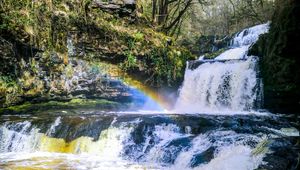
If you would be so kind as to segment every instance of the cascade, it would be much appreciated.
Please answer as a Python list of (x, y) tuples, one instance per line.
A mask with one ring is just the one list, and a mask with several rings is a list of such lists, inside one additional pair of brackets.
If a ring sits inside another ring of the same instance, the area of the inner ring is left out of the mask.
[(205, 60), (203, 56), (197, 61), (189, 62), (186, 70), (183, 84), (177, 101), (174, 109), (179, 112), (196, 112), (229, 111), (247, 111), (257, 109), (262, 101), (261, 88), (261, 81), (258, 75), (258, 58), (254, 56), (248, 56), (247, 52), (250, 46), (257, 41), (260, 35), (267, 32), (269, 27), (269, 23), (264, 24), (248, 28), (235, 35), (231, 42), (230, 48), (218, 56), (213, 60)]
[[(135, 104), (145, 110), (153, 110), (148, 112), (143, 111), (133, 112), (109, 112), (98, 110), (80, 110), (80, 113), (72, 110), (51, 110), (39, 113), (13, 114), (6, 114), (0, 115), (0, 169), (76, 169), (80, 170), (93, 169), (135, 170), (139, 169), (158, 170), (233, 170), (272, 169), (274, 162), (284, 165), (289, 162), (292, 166), (297, 158), (298, 153), (294, 145), (295, 139), (292, 137), (299, 137), (299, 131), (293, 127), (297, 120), (293, 120), (289, 117), (280, 117), (262, 113), (229, 116), (221, 114), (234, 110), (240, 111), (255, 109), (260, 101), (261, 82), (258, 75), (257, 64), (257, 58), (253, 56), (247, 56), (247, 51), (260, 35), (268, 30), (268, 24), (266, 24), (246, 29), (234, 36), (229, 49), (213, 60), (200, 59), (194, 62), (190, 62), (186, 69), (185, 78), (176, 107), (180, 114), (157, 114), (162, 108), (154, 99), (158, 100), (160, 96), (152, 95), (151, 90), (129, 81), (128, 82)], [(202, 111), (218, 111), (219, 115), (209, 114), (201, 114)], [(197, 114), (184, 114), (187, 112), (197, 112)], [(271, 161), (271, 165), (267, 165), (266, 161)]]
[[(211, 169), (219, 170), (224, 169), (255, 169), (262, 163), (262, 159), (269, 149), (264, 146), (267, 134), (277, 137), (281, 135), (294, 136), (299, 136), (299, 132), (295, 129), (289, 127), (288, 121), (283, 121), (274, 126), (276, 118), (265, 116), (258, 116), (248, 115), (231, 117), (230, 124), (227, 116), (202, 116), (188, 115), (184, 116), (178, 115), (147, 115), (113, 114), (65, 115), (56, 116), (51, 113), (49, 115), (31, 116), (26, 117), (10, 115), (5, 116), (6, 122), (0, 122), (0, 168), (19, 169), (131, 169), (198, 169), (202, 170)], [(245, 126), (235, 126), (241, 122), (247, 122)], [(257, 130), (256, 124), (264, 124), (261, 128)], [(280, 144), (290, 143), (282, 140)]]

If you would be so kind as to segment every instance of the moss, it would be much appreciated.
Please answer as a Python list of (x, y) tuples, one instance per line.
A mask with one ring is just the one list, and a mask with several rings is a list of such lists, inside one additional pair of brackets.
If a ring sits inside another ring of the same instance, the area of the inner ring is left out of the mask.
[(21, 105), (13, 106), (11, 106), (7, 108), (0, 108), (0, 114), (9, 114), (34, 113), (38, 113), (43, 111), (52, 110), (58, 110), (67, 109), (65, 110), (72, 109), (96, 109), (101, 111), (102, 110), (116, 110), (118, 109), (127, 107), (127, 105), (126, 104), (122, 104), (115, 102), (103, 99), (94, 99), (96, 100), (88, 99), (72, 99), (71, 101), (65, 102), (51, 101), (44, 103), (38, 103), (34, 104), (27, 102)]
[(134, 34), (134, 39), (137, 41), (143, 41), (144, 39), (144, 34), (140, 32), (138, 32)]
[[(176, 44), (173, 38), (155, 30), (155, 28), (150, 25), (145, 18), (136, 18), (135, 22), (127, 18), (120, 18), (110, 14), (92, 6), (91, 0), (78, 0), (71, 3), (67, 0), (53, 1), (33, 1), (21, 0), (17, 2), (12, 0), (5, 0), (0, 9), (1, 13), (0, 16), (0, 35), (12, 42), (16, 41), (28, 46), (28, 51), (19, 55), (16, 57), (18, 67), (14, 68), (6, 63), (4, 65), (13, 68), (8, 70), (17, 70), (12, 80), (0, 85), (0, 106), (6, 107), (34, 99), (38, 97), (47, 98), (48, 94), (63, 95), (66, 90), (64, 81), (55, 82), (56, 77), (64, 77), (71, 78), (74, 72), (67, 53), (67, 39), (71, 37), (75, 53), (72, 57), (76, 57), (93, 62), (98, 59), (112, 63), (121, 67), (123, 71), (135, 76), (137, 74), (148, 86), (178, 85), (183, 78), (186, 61), (195, 58), (187, 49), (181, 48)], [(98, 67), (91, 66), (91, 71), (97, 74), (101, 73)], [(44, 52), (32, 53), (33, 46)], [(11, 82), (14, 86), (8, 86)], [(45, 78), (50, 81), (44, 81)], [(171, 41), (174, 43), (166, 43)]]
[[(31, 41), (32, 37), (34, 39), (33, 44), (41, 48), (45, 48), (46, 52), (53, 50), (60, 52), (66, 52), (66, 41), (69, 30), (76, 30), (82, 32), (84, 35), (77, 35), (78, 42), (88, 44), (95, 44), (84, 48), (90, 48), (96, 50), (96, 54), (100, 52), (100, 56), (103, 54), (111, 54), (115, 56), (123, 56), (125, 60), (120, 61), (130, 61), (131, 56), (142, 57), (151, 55), (153, 49), (159, 50), (162, 48), (166, 48), (166, 41), (171, 38), (162, 33), (155, 31), (153, 28), (141, 23), (130, 24), (124, 19), (118, 18), (108, 13), (102, 11), (98, 8), (94, 8), (90, 5), (92, 1), (81, 0), (72, 5), (69, 4), (67, 0), (44, 2), (36, 2), (31, 4), (26, 1), (21, 1), (17, 4), (10, 0), (6, 0), (3, 10), (5, 15), (4, 24), (9, 26), (5, 28), (18, 37), (28, 37), (27, 41)], [(19, 31), (12, 31), (16, 28), (20, 28)], [(66, 56), (63, 63), (67, 64)], [(171, 47), (178, 48), (175, 44)], [(124, 67), (125, 71), (130, 69)], [(21, 22), (15, 22), (16, 19)], [(127, 54), (123, 52), (127, 50)], [(101, 46), (99, 50), (99, 45)]]
[(18, 84), (12, 77), (4, 76), (0, 76), (0, 106), (3, 105), (8, 105), (15, 104), (21, 101), (20, 100), (19, 94), (22, 93), (22, 90)]
[(65, 72), (66, 77), (68, 78), (72, 78), (74, 73), (74, 69), (73, 69), (72, 65), (67, 65)]
[(31, 106), (32, 108), (32, 104), (28, 103), (26, 103), (24, 104), (15, 106), (11, 106), (7, 108), (2, 108), (0, 109), (0, 113), (3, 113), (7, 111), (18, 112), (22, 112), (30, 108)]

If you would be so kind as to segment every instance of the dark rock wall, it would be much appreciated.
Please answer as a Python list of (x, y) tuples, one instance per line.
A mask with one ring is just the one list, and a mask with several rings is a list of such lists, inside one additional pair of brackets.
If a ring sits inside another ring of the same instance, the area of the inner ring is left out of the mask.
[(265, 108), (273, 112), (290, 113), (300, 113), (300, 47), (300, 42), (299, 44), (300, 36), (300, 1), (296, 0), (278, 0), (276, 8), (268, 34), (263, 35), (250, 51), (250, 54), (261, 57), (261, 71), (264, 82), (265, 93)]
[(17, 54), (24, 46), (21, 47), (10, 41), (0, 37), (0, 108), (20, 104), (27, 102), (38, 103), (48, 101), (67, 101), (78, 98), (85, 99), (104, 99), (122, 102), (127, 102), (131, 100), (130, 88), (120, 81), (108, 75), (108, 71), (100, 63), (85, 61), (74, 57), (69, 59), (66, 54), (62, 54), (57, 52), (38, 52), (33, 56), (25, 54)]

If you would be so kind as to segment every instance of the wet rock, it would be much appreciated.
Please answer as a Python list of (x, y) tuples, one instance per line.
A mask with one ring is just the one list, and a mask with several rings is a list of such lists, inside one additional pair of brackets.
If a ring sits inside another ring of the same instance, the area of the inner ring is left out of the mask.
[(274, 170), (293, 169), (297, 169), (297, 167), (299, 156), (300, 148), (295, 142), (300, 139), (298, 138), (300, 137), (287, 137), (283, 138), (277, 138), (270, 140), (269, 149), (271, 152), (266, 155), (263, 159), (265, 163), (259, 166), (258, 169)]
[(201, 153), (197, 154), (194, 156), (193, 157), (191, 161), (191, 167), (193, 168), (199, 166), (200, 164), (204, 164), (210, 162), (210, 160), (214, 158), (214, 154), (215, 148), (213, 147), (208, 148), (206, 151), (205, 151)]
[(90, 117), (83, 119), (79, 117), (75, 118), (75, 119), (70, 117), (66, 117), (61, 121), (64, 122), (55, 128), (57, 129), (55, 133), (51, 135), (53, 137), (66, 139), (66, 143), (83, 136), (87, 136), (93, 138), (94, 141), (97, 141), (102, 131), (103, 130), (108, 129), (108, 128), (113, 120), (113, 117), (106, 117), (98, 118), (94, 120), (92, 119), (94, 118)]
[(197, 68), (201, 65), (205, 63), (212, 63), (219, 62), (223, 63), (230, 62), (236, 62), (243, 61), (243, 59), (231, 59), (229, 60), (217, 60), (219, 61), (212, 60), (208, 60), (204, 61), (200, 60), (193, 60), (189, 61), (189, 63), (188, 68), (192, 70), (196, 69)]

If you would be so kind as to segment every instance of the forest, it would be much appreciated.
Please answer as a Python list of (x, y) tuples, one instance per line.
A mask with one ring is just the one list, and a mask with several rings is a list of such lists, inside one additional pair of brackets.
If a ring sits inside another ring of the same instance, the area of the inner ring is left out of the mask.
[(300, 76), (299, 61), (300, 17), (300, 2), (296, 0), (17, 0), (0, 0), (0, 169), (194, 169), (228, 169), (232, 170), (273, 169), (299, 169), (299, 153)]

